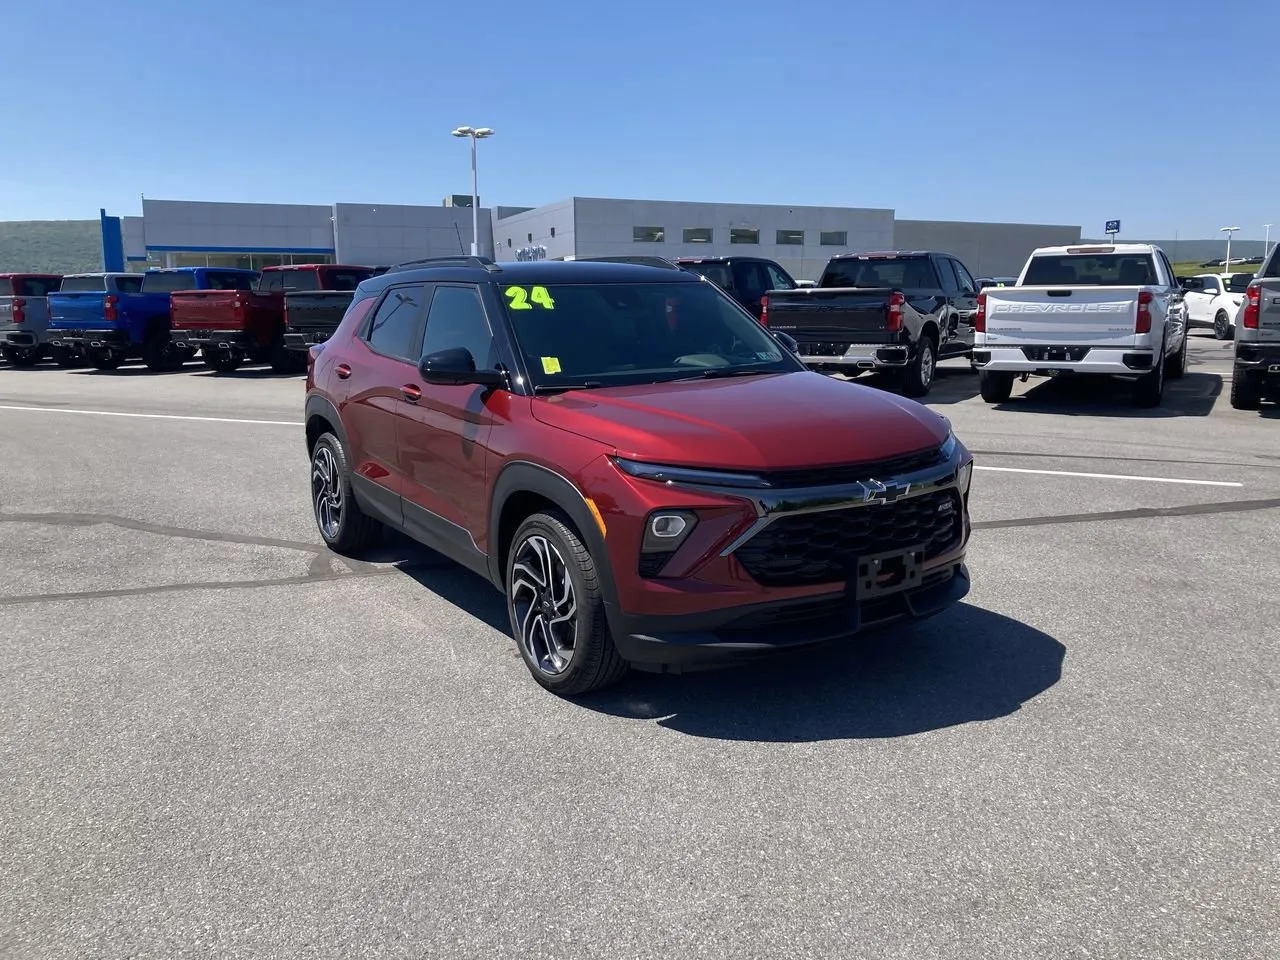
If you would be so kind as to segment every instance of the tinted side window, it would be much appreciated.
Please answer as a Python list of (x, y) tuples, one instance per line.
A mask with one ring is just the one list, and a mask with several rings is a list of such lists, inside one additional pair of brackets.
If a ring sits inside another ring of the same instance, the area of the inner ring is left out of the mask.
[(949, 258), (939, 257), (933, 260), (939, 276), (942, 290), (946, 293), (954, 294), (959, 292), (959, 286), (952, 266), (952, 262)]
[(422, 344), (421, 356), (447, 349), (464, 348), (470, 352), (478, 369), (491, 369), (496, 361), (493, 355), (493, 338), (477, 289), (470, 286), (440, 286), (436, 288), (429, 311)]
[(139, 293), (142, 289), (143, 278), (140, 274), (136, 276), (121, 276), (115, 278), (115, 290), (119, 293)]
[(748, 261), (736, 265), (735, 274), (736, 285), (740, 294), (747, 300), (756, 300), (763, 296), (771, 286), (768, 276), (760, 263)]
[(28, 278), (20, 282), (19, 294), (24, 296), (39, 297), (47, 296), (51, 292), (56, 292), (60, 285), (60, 279), (46, 278)]
[(254, 274), (210, 271), (206, 275), (206, 282), (209, 289), (220, 290), (251, 290), (257, 278)]
[(1203, 281), (1203, 288), (1204, 292), (1215, 295), (1220, 292), (1220, 287), (1218, 279), (1214, 277), (1206, 277)]
[(366, 340), (373, 349), (388, 356), (408, 360), (415, 360), (414, 342), (418, 331), (418, 323), (422, 311), (425, 289), (420, 286), (392, 287), (377, 309), (366, 335)]
[(1259, 277), (1268, 279), (1280, 277), (1280, 245), (1277, 245), (1272, 251), (1267, 261), (1266, 265), (1258, 274)]
[(771, 264), (767, 264), (765, 269), (770, 280), (770, 288), (782, 290), (793, 289), (795, 286), (794, 282), (779, 268)]
[(951, 265), (955, 271), (957, 280), (962, 291), (971, 292), (976, 292), (977, 286), (972, 276), (961, 262), (953, 259)]

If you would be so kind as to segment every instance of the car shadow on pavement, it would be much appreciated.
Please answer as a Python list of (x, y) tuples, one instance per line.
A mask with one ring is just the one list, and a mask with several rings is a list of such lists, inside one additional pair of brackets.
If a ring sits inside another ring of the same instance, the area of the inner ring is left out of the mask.
[(1002, 411), (1079, 416), (1142, 418), (1208, 417), (1223, 390), (1223, 379), (1219, 374), (1189, 372), (1180, 380), (1166, 382), (1164, 401), (1158, 408), (1143, 408), (1136, 406), (1131, 400), (1133, 387), (1130, 383), (1116, 379), (1067, 376), (1035, 380), (1026, 392), (993, 406)]
[(582, 707), (623, 718), (656, 720), (660, 726), (699, 737), (728, 740), (778, 742), (894, 738), (1007, 716), (1059, 682), (1066, 647), (1050, 636), (1016, 620), (964, 603), (937, 619), (851, 639), (843, 643), (722, 671), (677, 675), (631, 674), (620, 686), (575, 699)]

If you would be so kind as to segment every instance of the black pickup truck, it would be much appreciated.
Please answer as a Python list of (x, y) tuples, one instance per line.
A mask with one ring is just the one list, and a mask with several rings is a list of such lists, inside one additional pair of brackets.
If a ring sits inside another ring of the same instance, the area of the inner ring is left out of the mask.
[(773, 330), (787, 334), (797, 341), (800, 358), (812, 369), (854, 375), (866, 371), (888, 371), (896, 374), (902, 393), (915, 397), (925, 396), (932, 386), (938, 360), (971, 355), (978, 290), (970, 272), (951, 254), (926, 251), (891, 251), (837, 256), (828, 263), (816, 287), (768, 291), (762, 321)]
[(325, 265), (314, 271), (263, 271), (263, 289), (283, 290), (283, 345), (286, 350), (304, 359), (311, 345), (325, 340), (334, 332), (351, 304), (356, 286), (365, 279), (386, 272), (386, 267), (377, 268)]

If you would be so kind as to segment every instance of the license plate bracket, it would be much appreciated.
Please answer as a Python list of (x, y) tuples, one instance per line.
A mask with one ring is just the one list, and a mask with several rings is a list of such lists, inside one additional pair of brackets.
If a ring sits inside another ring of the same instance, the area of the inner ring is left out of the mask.
[(859, 557), (852, 565), (850, 580), (859, 600), (864, 600), (899, 592), (919, 586), (922, 581), (925, 552), (923, 545)]

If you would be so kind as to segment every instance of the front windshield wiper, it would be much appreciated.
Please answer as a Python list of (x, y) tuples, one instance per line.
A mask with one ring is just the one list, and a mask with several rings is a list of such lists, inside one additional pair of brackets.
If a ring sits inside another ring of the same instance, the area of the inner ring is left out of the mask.
[(541, 384), (534, 387), (533, 391), (535, 395), (557, 393), (577, 390), (597, 388), (605, 386), (602, 381), (585, 381), (578, 383), (556, 384)]
[[(699, 379), (710, 379), (760, 375), (765, 374), (782, 372), (775, 369), (769, 369), (761, 368), (766, 365), (753, 364), (727, 367), (716, 367), (707, 369), (694, 376), (681, 378), (675, 382), (680, 382)], [(767, 365), (772, 367), (772, 360)]]

